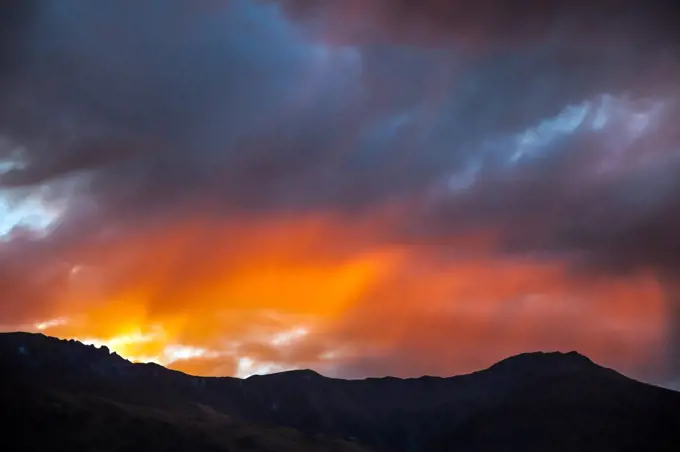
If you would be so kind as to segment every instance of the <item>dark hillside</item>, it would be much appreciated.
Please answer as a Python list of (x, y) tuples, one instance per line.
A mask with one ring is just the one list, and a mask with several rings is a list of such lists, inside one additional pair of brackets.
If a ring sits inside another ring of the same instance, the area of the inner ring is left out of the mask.
[[(5, 383), (2, 389), (5, 423), (31, 451), (40, 447), (33, 432), (42, 431), (55, 442), (84, 450), (103, 450), (102, 442), (123, 451), (139, 442), (153, 444), (148, 450), (173, 450), (175, 446), (195, 444), (191, 450), (356, 450), (359, 444), (376, 451), (503, 450), (587, 450), (608, 451), (643, 450), (679, 450), (680, 440), (680, 393), (640, 383), (596, 364), (578, 353), (530, 353), (508, 358), (481, 372), (452, 378), (424, 377), (413, 379), (388, 378), (357, 380), (330, 379), (311, 371), (296, 371), (245, 379), (193, 377), (152, 364), (133, 364), (107, 350), (33, 334), (16, 333), (0, 335), (0, 365)], [(160, 431), (168, 441), (154, 442)], [(108, 443), (111, 436), (124, 442)]]

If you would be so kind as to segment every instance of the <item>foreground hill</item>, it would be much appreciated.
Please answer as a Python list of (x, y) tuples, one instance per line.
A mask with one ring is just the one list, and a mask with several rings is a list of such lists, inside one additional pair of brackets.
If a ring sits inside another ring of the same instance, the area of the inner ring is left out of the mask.
[(193, 377), (152, 364), (132, 364), (108, 350), (34, 334), (0, 334), (0, 370), (4, 384), (0, 389), (4, 424), (26, 450), (53, 449), (58, 442), (73, 451), (164, 450), (228, 451), (239, 450), (324, 450), (345, 451), (367, 449), (378, 451), (543, 451), (547, 450), (584, 451), (680, 451), (680, 393), (640, 383), (597, 365), (578, 353), (534, 353), (515, 356), (474, 374), (448, 378), (338, 380), (324, 377), (312, 371), (296, 371), (245, 379)]
[(205, 411), (201, 416), (166, 412), (136, 406), (97, 396), (49, 390), (35, 390), (14, 387), (11, 391), (0, 391), (1, 420), (3, 427), (4, 441), (14, 446), (2, 450), (18, 451), (120, 452), (124, 451), (173, 452), (275, 451), (290, 452), (360, 452), (367, 450), (356, 444), (308, 435), (291, 429), (259, 426), (236, 420), (205, 407)]

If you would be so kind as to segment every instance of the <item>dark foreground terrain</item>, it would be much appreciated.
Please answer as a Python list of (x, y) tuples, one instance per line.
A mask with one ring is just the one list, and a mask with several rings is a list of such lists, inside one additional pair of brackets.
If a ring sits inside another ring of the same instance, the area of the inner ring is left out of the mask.
[(308, 370), (241, 379), (193, 377), (152, 364), (133, 364), (105, 349), (29, 333), (0, 334), (0, 421), (3, 428), (3, 451), (67, 451), (72, 452), (155, 451), (376, 451), (542, 451), (680, 451), (680, 393), (640, 383), (598, 365), (578, 353), (533, 353), (511, 357), (485, 370), (473, 374), (449, 378), (424, 377), (416, 379), (383, 378), (350, 381), (327, 378)]

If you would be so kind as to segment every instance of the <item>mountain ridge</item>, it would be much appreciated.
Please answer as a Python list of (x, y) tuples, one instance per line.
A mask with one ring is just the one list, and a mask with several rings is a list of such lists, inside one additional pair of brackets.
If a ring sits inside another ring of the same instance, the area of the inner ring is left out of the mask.
[[(179, 373), (189, 377), (200, 378), (207, 378), (247, 380), (260, 377), (277, 376), (300, 376), (319, 377), (333, 380), (352, 381), (380, 380), (385, 379), (407, 381), (425, 379), (452, 379), (474, 375), (493, 369), (511, 366), (517, 364), (524, 365), (532, 363), (537, 364), (554, 363), (560, 360), (565, 363), (589, 365), (602, 369), (618, 372), (598, 364), (586, 356), (574, 350), (566, 352), (558, 351), (537, 351), (525, 352), (505, 358), (485, 368), (467, 373), (444, 376), (427, 374), (415, 377), (401, 377), (388, 375), (359, 378), (341, 378), (324, 375), (314, 369), (308, 368), (293, 369), (265, 374), (255, 374), (243, 378), (232, 376), (212, 376), (196, 375), (167, 367), (155, 362), (135, 362), (128, 359), (111, 350), (106, 345), (98, 346), (84, 343), (76, 339), (64, 339), (51, 336), (38, 332), (15, 331), (17, 332), (0, 332), (0, 348), (7, 338), (17, 341), (25, 339), (32, 343), (38, 340), (45, 340), (61, 345), (67, 345), (74, 344), (92, 351), (92, 356), (96, 353), (100, 356), (107, 356), (113, 359), (119, 359), (131, 365), (154, 367), (162, 368), (167, 371)], [(21, 347), (27, 345), (17, 345)]]
[[(180, 428), (193, 432), (192, 421), (208, 422), (211, 430), (229, 429), (232, 422), (261, 426), (265, 438), (281, 436), (275, 430), (281, 428), (300, 432), (302, 438), (325, 438), (342, 443), (317, 447), (348, 447), (345, 442), (378, 452), (401, 452), (457, 450), (497, 450), (505, 441), (517, 446), (506, 450), (544, 450), (551, 442), (540, 431), (553, 431), (578, 450), (584, 450), (586, 437), (598, 444), (598, 452), (625, 450), (637, 440), (628, 438), (624, 446), (611, 429), (619, 425), (630, 433), (638, 431), (646, 441), (645, 450), (673, 450), (680, 442), (680, 413), (680, 394), (636, 381), (595, 363), (577, 352), (535, 352), (515, 355), (474, 373), (449, 377), (338, 379), (325, 376), (311, 370), (297, 370), (242, 379), (231, 377), (196, 377), (154, 364), (134, 364), (107, 349), (38, 334), (18, 333), (0, 334), (0, 369), (7, 384), (2, 388), (10, 394), (15, 387), (30, 401), (33, 393), (78, 400), (95, 410), (109, 411), (108, 405), (90, 402), (103, 400), (125, 408), (135, 416), (141, 412), (142, 425), (157, 425), (154, 417), (150, 422), (147, 413), (158, 413), (176, 420)], [(659, 432), (648, 426), (648, 419), (679, 419), (662, 428)], [(608, 449), (598, 442), (600, 430), (604, 439), (617, 447)], [(629, 419), (637, 419), (646, 430), (636, 429)], [(526, 431), (525, 435), (515, 436), (513, 431)], [(572, 425), (577, 434), (562, 425)]]

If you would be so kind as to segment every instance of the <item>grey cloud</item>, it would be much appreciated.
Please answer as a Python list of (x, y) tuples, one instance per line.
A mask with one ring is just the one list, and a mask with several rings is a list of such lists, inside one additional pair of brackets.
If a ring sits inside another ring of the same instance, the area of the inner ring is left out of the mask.
[[(133, 200), (145, 204), (203, 197), (237, 208), (327, 206), (331, 208), (371, 204), (416, 195), (447, 174), (461, 169), (482, 149), (481, 142), (516, 132), (574, 102), (605, 91), (643, 91), (644, 86), (657, 86), (659, 55), (641, 51), (631, 37), (622, 43), (605, 34), (589, 48), (570, 49), (559, 34), (528, 42), (523, 48), (502, 49), (470, 54), (455, 48), (416, 48), (398, 43), (364, 43), (356, 48), (320, 47), (304, 39), (306, 22), (286, 22), (272, 5), (239, 0), (206, 10), (179, 0), (168, 2), (88, 2), (72, 0), (55, 4), (36, 2), (36, 12), (21, 30), (21, 46), (3, 89), (4, 103), (2, 129), (17, 147), (23, 147), (30, 167), (1, 176), (3, 185), (33, 184), (77, 170), (97, 169), (98, 177), (90, 188), (105, 201), (119, 203), (122, 210)], [(548, 9), (528, 9), (528, 19), (534, 23), (560, 9), (556, 3)], [(473, 8), (465, 11), (482, 32), (490, 19)], [(430, 19), (424, 2), (422, 12), (414, 10), (416, 20)]]
[(474, 50), (515, 49), (527, 43), (556, 38), (569, 41), (573, 45), (585, 50), (594, 42), (607, 38), (629, 38), (639, 48), (661, 44), (664, 49), (677, 43), (673, 42), (677, 12), (672, 1), (663, 0), (618, 2), (614, 0), (595, 2), (584, 0), (515, 1), (507, 0), (491, 0), (472, 3), (456, 0), (445, 2), (434, 0), (411, 1), (407, 0), (379, 0), (368, 2), (336, 2), (332, 0), (270, 0), (283, 5), (292, 18), (307, 23), (320, 37), (337, 42), (364, 43), (369, 42), (385, 42), (424, 46), (453, 47)]
[[(566, 135), (546, 143), (525, 165), (508, 163), (517, 152), (517, 136), (566, 108), (599, 97), (678, 98), (673, 86), (678, 56), (659, 9), (641, 12), (637, 3), (615, 10), (554, 2), (509, 12), (501, 1), (498, 8), (463, 7), (462, 2), (442, 11), (440, 2), (423, 2), (415, 6), (385, 0), (362, 16), (333, 15), (339, 29), (352, 28), (357, 16), (407, 38), (412, 27), (451, 37), (436, 47), (416, 40), (362, 40), (349, 46), (321, 45), (309, 40), (306, 32), (337, 7), (328, 2), (297, 4), (282, 2), (298, 21), (287, 21), (272, 3), (243, 0), (194, 4), (178, 0), (167, 2), (90, 2), (71, 0), (60, 2), (6, 2), (3, 32), (15, 40), (3, 47), (0, 131), (5, 137), (1, 156), (25, 159), (28, 166), (0, 174), (0, 184), (7, 186), (40, 184), (81, 170), (92, 173), (86, 191), (98, 203), (97, 214), (104, 218), (126, 218), (181, 204), (231, 209), (368, 208), (392, 201), (423, 202), (428, 208), (427, 223), (410, 227), (427, 232), (493, 223), (505, 230), (513, 246), (540, 249), (565, 244), (609, 257), (622, 248), (615, 244), (604, 250), (602, 235), (623, 237), (661, 218), (674, 197), (673, 188), (650, 189), (650, 196), (667, 200), (646, 213), (648, 220), (628, 215), (634, 208), (625, 200), (632, 187), (647, 186), (645, 176), (615, 178), (610, 184), (579, 185), (574, 176), (587, 171), (614, 129)], [(472, 188), (432, 201), (432, 191), (454, 176), (480, 165), (479, 180)], [(665, 115), (667, 123), (642, 145), (673, 148), (679, 140), (669, 127), (676, 114)], [(460, 28), (493, 38), (482, 50), (468, 51), (455, 44)], [(588, 223), (602, 202), (610, 203), (621, 221), (615, 232), (598, 218)], [(596, 32), (575, 23), (573, 17), (600, 21)], [(588, 47), (569, 40), (580, 30), (589, 38)], [(528, 36), (509, 32), (511, 22), (529, 29)], [(515, 36), (520, 38), (514, 46), (499, 45)], [(670, 180), (673, 168), (660, 171)], [(654, 52), (649, 43), (663, 44)], [(656, 173), (646, 179), (663, 180)]]
[[(271, 121), (304, 73), (305, 57), (295, 45), (295, 34), (277, 23), (273, 12), (259, 12), (246, 1), (235, 1), (211, 13), (196, 12), (184, 2), (87, 2), (71, 0), (63, 2), (38, 2), (30, 23), (16, 33), (13, 51), (19, 57), (10, 61), (9, 76), (3, 84), (2, 132), (18, 145), (27, 149), (27, 158), (37, 169), (28, 170), (26, 183), (82, 167), (97, 167), (130, 154), (186, 152), (201, 141), (233, 139)], [(23, 174), (16, 174), (9, 181), (20, 184)]]

